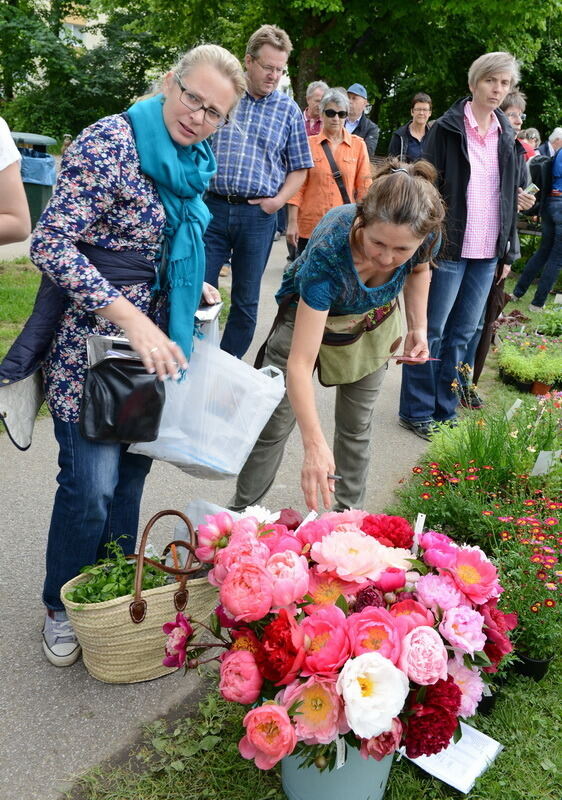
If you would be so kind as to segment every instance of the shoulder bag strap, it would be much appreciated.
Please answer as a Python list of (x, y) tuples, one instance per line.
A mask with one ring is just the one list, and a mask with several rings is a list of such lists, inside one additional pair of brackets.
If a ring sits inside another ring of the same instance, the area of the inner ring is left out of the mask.
[(324, 139), (321, 144), (329, 164), (334, 179), (340, 192), (344, 204), (350, 204), (351, 202), (345, 186), (342, 175), (336, 163), (328, 141)]

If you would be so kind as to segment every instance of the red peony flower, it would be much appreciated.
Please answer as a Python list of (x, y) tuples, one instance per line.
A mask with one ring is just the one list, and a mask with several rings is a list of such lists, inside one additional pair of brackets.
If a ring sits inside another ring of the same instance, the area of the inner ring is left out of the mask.
[(277, 617), (265, 627), (261, 643), (262, 648), (254, 655), (262, 676), (278, 685), (287, 685), (295, 679), (301, 667), (305, 656), (304, 643), (304, 634), (294, 618), (289, 615), (286, 609), (281, 609)]
[(376, 539), (382, 544), (388, 547), (396, 547), (409, 549), (413, 543), (414, 531), (408, 522), (403, 517), (378, 514), (376, 515), (367, 515), (364, 519), (361, 525), (361, 530)]
[(276, 523), (285, 525), (290, 530), (294, 530), (303, 522), (303, 517), (301, 513), (291, 508), (282, 508)]
[(355, 612), (357, 613), (369, 606), (379, 607), (383, 607), (385, 603), (382, 591), (374, 586), (370, 585), (361, 590), (357, 593), (356, 600), (354, 607)]
[(406, 748), (406, 753), (409, 758), (416, 758), (422, 755), (431, 755), (439, 752), (447, 747), (457, 726), (457, 718), (439, 706), (424, 705), (416, 706), (413, 714), (408, 720), (404, 740)]
[(457, 716), (460, 706), (462, 697), (462, 693), (459, 687), (454, 681), (452, 676), (448, 676), (447, 680), (439, 680), (435, 683), (426, 687), (425, 697), (423, 701), (424, 705), (438, 706), (445, 709), (451, 714)]
[(497, 597), (478, 607), (478, 611), (484, 616), (484, 628), (487, 638), (484, 651), (492, 663), (489, 667), (484, 667), (484, 671), (488, 673), (495, 673), (504, 656), (511, 652), (513, 647), (506, 633), (512, 630), (517, 626), (517, 614), (513, 613), (508, 614), (500, 610), (497, 606)]

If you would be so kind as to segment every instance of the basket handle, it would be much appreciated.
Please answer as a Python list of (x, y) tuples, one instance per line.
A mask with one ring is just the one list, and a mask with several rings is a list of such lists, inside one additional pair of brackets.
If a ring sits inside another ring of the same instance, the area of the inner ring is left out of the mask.
[[(149, 564), (169, 574), (180, 576), (179, 586), (174, 595), (174, 604), (177, 610), (181, 611), (186, 607), (189, 593), (186, 587), (187, 578), (199, 569), (199, 567), (193, 567), (193, 562), (196, 558), (195, 551), (196, 536), (193, 526), (188, 517), (181, 512), (169, 509), (158, 512), (149, 520), (141, 536), (138, 554), (135, 554), (136, 563), (134, 593), (134, 597), (129, 606), (129, 610), (132, 621), (137, 624), (142, 622), (146, 615), (147, 602), (142, 597), (142, 580), (143, 564)], [(177, 541), (176, 544), (180, 544), (189, 551), (189, 555), (185, 567), (181, 569), (166, 566), (145, 556), (145, 549), (149, 533), (157, 521), (161, 518), (168, 515), (178, 516), (184, 523), (189, 531), (190, 543)]]

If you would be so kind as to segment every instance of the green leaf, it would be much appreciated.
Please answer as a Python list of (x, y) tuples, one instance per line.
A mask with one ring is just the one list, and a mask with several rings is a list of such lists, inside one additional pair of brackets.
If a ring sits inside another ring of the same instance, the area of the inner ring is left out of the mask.
[(422, 561), (416, 558), (407, 558), (406, 560), (410, 562), (412, 569), (418, 571), (421, 575), (425, 575), (429, 570), (428, 566)]
[(176, 761), (171, 762), (170, 767), (175, 770), (179, 772), (184, 770), (185, 768), (185, 764), (183, 761), (179, 760), (174, 760)]
[(462, 737), (462, 731), (460, 725), (461, 724), (458, 724), (453, 735), (453, 742), (456, 744)]
[(347, 615), (349, 612), (349, 605), (347, 601), (343, 595), (340, 595), (337, 599), (335, 603), (335, 605), (339, 608)]
[(556, 769), (556, 765), (549, 759), (548, 758), (544, 758), (541, 762), (540, 760), (540, 766), (546, 771), (555, 771)]
[(200, 743), (200, 749), (206, 751), (212, 750), (221, 740), (221, 736), (209, 735), (203, 738)]

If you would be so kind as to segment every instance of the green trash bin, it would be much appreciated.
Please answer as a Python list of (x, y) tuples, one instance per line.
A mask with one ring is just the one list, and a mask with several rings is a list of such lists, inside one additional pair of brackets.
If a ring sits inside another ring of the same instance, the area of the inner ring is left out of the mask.
[(56, 179), (56, 163), (54, 157), (46, 153), (47, 145), (56, 144), (56, 140), (50, 137), (27, 133), (17, 132), (12, 132), (12, 136), (21, 153), (21, 173), (30, 211), (32, 227), (34, 227), (52, 195), (52, 189)]

